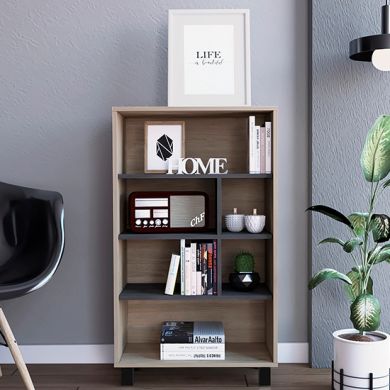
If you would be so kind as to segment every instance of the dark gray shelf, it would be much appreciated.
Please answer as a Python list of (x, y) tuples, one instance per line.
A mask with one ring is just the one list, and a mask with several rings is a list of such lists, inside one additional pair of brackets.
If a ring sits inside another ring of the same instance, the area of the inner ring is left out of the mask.
[(245, 300), (272, 300), (272, 294), (266, 286), (265, 284), (260, 284), (253, 292), (239, 292), (232, 289), (229, 284), (223, 284), (221, 295), (213, 296), (201, 295), (203, 296), (183, 296), (177, 293), (179, 286), (176, 286), (176, 293), (173, 295), (164, 295), (165, 284), (148, 283), (142, 284), (126, 284), (119, 296), (119, 300), (234, 300), (240, 299)]
[(258, 234), (254, 234), (246, 232), (233, 233), (225, 231), (221, 234), (213, 233), (138, 233), (124, 232), (120, 234), (118, 238), (121, 240), (177, 240), (181, 239), (196, 240), (202, 240), (200, 239), (209, 240), (221, 239), (232, 240), (268, 240), (272, 239), (272, 234), (268, 232), (264, 231)]
[(193, 175), (175, 174), (171, 175), (163, 174), (146, 174), (141, 173), (137, 174), (118, 174), (118, 178), (124, 180), (143, 179), (180, 179), (215, 179), (219, 178), (226, 179), (271, 179), (273, 174), (260, 174), (238, 173), (219, 174), (217, 175), (213, 174), (207, 175), (202, 174), (200, 175)]

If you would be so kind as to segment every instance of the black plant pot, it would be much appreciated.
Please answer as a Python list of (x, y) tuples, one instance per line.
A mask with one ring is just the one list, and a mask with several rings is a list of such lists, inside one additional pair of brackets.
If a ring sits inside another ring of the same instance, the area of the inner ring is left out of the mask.
[(256, 272), (237, 272), (229, 274), (229, 279), (230, 283), (234, 290), (246, 292), (252, 291), (253, 290), (259, 285), (260, 281), (260, 277), (258, 273)]

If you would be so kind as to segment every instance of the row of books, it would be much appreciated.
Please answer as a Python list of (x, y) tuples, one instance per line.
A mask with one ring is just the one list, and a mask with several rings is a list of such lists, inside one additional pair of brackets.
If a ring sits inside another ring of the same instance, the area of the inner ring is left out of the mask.
[(257, 174), (260, 173), (272, 173), (272, 122), (265, 122), (264, 126), (256, 125), (256, 121), (255, 116), (249, 116), (249, 173)]
[(178, 273), (180, 268), (180, 295), (217, 295), (217, 244), (215, 240), (203, 242), (195, 241), (187, 241), (183, 238), (180, 242), (180, 255), (172, 254), (166, 285), (165, 294), (172, 295), (174, 294)]
[(222, 322), (214, 321), (197, 321), (193, 322), (187, 321), (170, 321), (162, 323), (160, 345), (160, 360), (225, 360), (225, 339), (224, 328)]

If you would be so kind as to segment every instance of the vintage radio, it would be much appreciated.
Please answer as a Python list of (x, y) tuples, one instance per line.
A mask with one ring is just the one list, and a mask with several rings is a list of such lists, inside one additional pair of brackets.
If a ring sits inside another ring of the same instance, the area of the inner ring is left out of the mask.
[(129, 227), (131, 231), (139, 233), (187, 232), (207, 230), (208, 226), (208, 195), (203, 192), (196, 192), (183, 191), (179, 192), (134, 192), (130, 194), (128, 203), (129, 207)]

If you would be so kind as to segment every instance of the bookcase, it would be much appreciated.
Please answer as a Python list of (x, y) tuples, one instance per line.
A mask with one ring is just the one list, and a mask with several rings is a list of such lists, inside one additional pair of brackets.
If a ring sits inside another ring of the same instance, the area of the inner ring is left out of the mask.
[[(277, 202), (277, 110), (272, 107), (187, 108), (159, 107), (114, 107), (112, 111), (113, 203), (113, 277), (115, 367), (122, 368), (122, 384), (133, 384), (135, 368), (208, 367), (248, 367), (259, 368), (259, 381), (261, 385), (270, 385), (270, 367), (277, 367), (277, 280), (276, 269), (277, 247)], [(210, 196), (210, 231), (199, 233), (159, 233), (151, 234), (131, 233), (127, 228), (127, 197), (134, 191), (204, 191)], [(225, 157), (228, 161), (228, 175), (173, 175), (144, 173), (144, 125), (145, 121), (185, 121), (185, 157), (199, 157), (206, 161), (212, 157)], [(159, 354), (160, 327), (162, 322), (167, 320), (218, 320), (223, 322), (226, 336), (226, 359), (222, 361), (161, 361)], [(217, 250), (218, 296), (182, 296), (179, 292), (172, 296), (163, 295), (171, 254), (179, 253), (180, 238), (199, 240), (217, 240)], [(249, 149), (248, 128), (248, 115), (255, 115), (257, 124), (272, 121), (272, 174), (248, 174)], [(261, 285), (253, 292), (236, 292), (228, 284), (229, 273), (233, 272), (235, 255), (243, 250), (249, 251), (255, 256), (256, 268), (262, 279)], [(225, 230), (223, 216), (232, 212), (236, 206), (240, 213), (251, 214), (253, 208), (257, 208), (259, 214), (266, 214), (266, 227), (262, 233), (254, 234), (246, 232), (232, 233)]]

